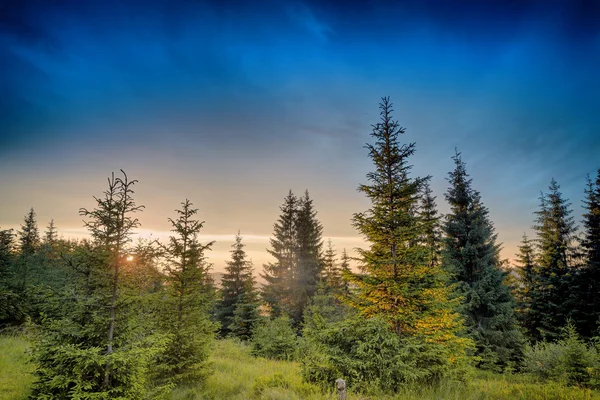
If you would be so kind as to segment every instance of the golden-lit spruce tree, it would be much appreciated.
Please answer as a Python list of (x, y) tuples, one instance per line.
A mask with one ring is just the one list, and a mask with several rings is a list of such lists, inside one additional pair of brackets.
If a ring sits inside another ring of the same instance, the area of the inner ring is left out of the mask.
[(164, 308), (161, 322), (165, 333), (169, 334), (170, 340), (165, 351), (158, 359), (159, 377), (174, 383), (200, 381), (207, 374), (208, 349), (216, 327), (209, 319), (208, 312), (212, 304), (212, 294), (207, 281), (210, 265), (206, 262), (205, 252), (211, 248), (214, 243), (200, 244), (197, 237), (205, 222), (194, 218), (198, 211), (187, 198), (180, 209), (176, 211), (179, 216), (175, 219), (169, 219), (174, 233), (165, 247), (166, 296), (163, 300)]
[(419, 212), (420, 190), (428, 178), (411, 178), (409, 160), (415, 151), (415, 143), (399, 144), (399, 134), (406, 132), (392, 116), (392, 104), (388, 98), (383, 98), (380, 107), (381, 120), (373, 126), (372, 135), (374, 143), (366, 145), (375, 168), (367, 174), (368, 183), (360, 185), (358, 190), (366, 195), (372, 203), (367, 211), (355, 214), (353, 219), (354, 225), (370, 245), (368, 249), (359, 249), (360, 273), (345, 272), (345, 276), (358, 288), (354, 296), (350, 296), (348, 302), (367, 318), (378, 316), (387, 322), (391, 330), (402, 338), (416, 338), (435, 347), (435, 354), (430, 361), (451, 368), (453, 364), (465, 360), (465, 350), (471, 341), (457, 336), (462, 328), (462, 320), (455, 310), (457, 304), (452, 295), (452, 288), (446, 284), (446, 276), (438, 263), (431, 262), (436, 252), (429, 249), (426, 241), (421, 240), (431, 228), (431, 221), (427, 222)]

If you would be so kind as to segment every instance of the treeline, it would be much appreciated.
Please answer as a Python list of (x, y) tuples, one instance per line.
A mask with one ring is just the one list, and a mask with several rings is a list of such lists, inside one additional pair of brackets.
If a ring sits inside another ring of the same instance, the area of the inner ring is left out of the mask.
[(20, 231), (0, 230), (0, 325), (6, 329), (25, 328), (35, 336), (36, 381), (33, 398), (143, 399), (165, 397), (176, 385), (202, 381), (211, 371), (207, 362), (213, 337), (234, 337), (249, 344), (255, 356), (300, 360), (305, 380), (329, 387), (341, 376), (357, 391), (396, 391), (403, 385), (465, 379), (472, 366), (497, 372), (518, 371), (577, 385), (600, 386), (600, 358), (596, 347), (600, 317), (600, 170), (595, 181), (588, 179), (581, 232), (577, 227), (569, 204), (554, 179), (542, 197), (533, 224), (534, 238), (524, 235), (516, 267), (501, 259), (495, 227), (458, 151), (453, 156), (455, 167), (447, 176), (449, 187), (444, 196), (451, 209), (446, 216), (439, 215), (428, 177), (412, 177), (410, 159), (416, 150), (415, 143), (400, 143), (405, 130), (392, 118), (392, 103), (385, 97), (380, 104), (381, 120), (375, 124), (366, 148), (374, 166), (358, 189), (370, 200), (370, 209), (352, 215), (353, 224), (368, 244), (353, 261), (359, 266), (352, 270), (345, 248), (339, 256), (330, 240), (325, 246), (322, 226), (309, 191), (298, 197), (291, 190), (283, 201), (268, 251), (274, 261), (263, 266), (264, 287), (259, 288), (239, 231), (219, 288), (212, 281), (206, 256), (214, 243), (200, 243), (197, 236), (204, 226), (191, 202), (187, 199), (169, 220), (173, 230), (168, 242), (132, 241), (132, 233), (140, 224), (135, 216), (144, 209), (134, 201), (134, 181), (125, 174), (108, 178), (108, 186), (92, 210), (80, 209), (91, 239), (69, 240), (59, 238), (53, 222), (40, 234), (33, 208), (26, 216)]

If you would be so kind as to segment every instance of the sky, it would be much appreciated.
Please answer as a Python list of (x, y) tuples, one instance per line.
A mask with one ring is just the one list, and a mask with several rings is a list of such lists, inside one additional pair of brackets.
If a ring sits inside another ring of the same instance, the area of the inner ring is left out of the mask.
[(193, 202), (205, 223), (200, 240), (218, 240), (208, 256), (217, 272), (223, 270), (234, 235), (239, 229), (258, 271), (270, 258), (265, 250), (284, 198), (290, 189), (299, 194), (309, 190), (325, 233), (338, 251), (366, 245), (351, 224), (352, 214), (368, 209), (368, 201), (356, 189), (373, 166), (363, 145), (370, 141), (371, 125), (377, 122), (380, 97), (389, 95), (394, 105), (394, 116), (406, 130), (400, 141), (416, 143), (416, 153), (411, 160), (414, 176), (429, 176), (441, 213), (449, 211), (444, 199), (454, 148), (458, 148), (497, 230), (503, 258), (512, 259), (523, 233), (530, 234), (540, 195), (555, 177), (579, 222), (586, 174), (594, 176), (600, 165), (600, 1), (374, 1), (359, 2), (311, 1), (100, 1), (0, 0), (0, 228), (18, 228), (30, 207), (34, 207), (41, 228), (52, 218), (65, 238), (86, 235), (78, 209), (94, 207), (93, 196), (100, 196), (112, 171), (125, 170), (130, 178), (137, 179), (135, 200), (146, 207), (139, 217), (142, 227), (139, 236), (167, 237), (174, 211), (187, 198)]

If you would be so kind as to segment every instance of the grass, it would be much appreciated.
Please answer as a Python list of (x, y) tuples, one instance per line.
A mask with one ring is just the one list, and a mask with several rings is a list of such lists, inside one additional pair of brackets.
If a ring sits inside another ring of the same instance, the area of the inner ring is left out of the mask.
[[(333, 393), (323, 393), (315, 386), (302, 382), (299, 363), (270, 360), (250, 357), (248, 346), (228, 340), (222, 340), (216, 342), (211, 358), (214, 372), (203, 385), (194, 387), (180, 387), (173, 392), (170, 400), (215, 400), (219, 399), (246, 400), (250, 399), (265, 400), (322, 400), (337, 399)], [(600, 392), (587, 389), (567, 387), (551, 382), (538, 382), (531, 377), (519, 374), (507, 374), (503, 375), (477, 371), (466, 385), (448, 383), (435, 387), (410, 388), (392, 396), (381, 393), (366, 395), (348, 393), (348, 400), (510, 400), (600, 400)]]
[(31, 387), (34, 380), (33, 372), (34, 367), (29, 360), (30, 341), (22, 336), (0, 336), (0, 400), (16, 400), (25, 399), (29, 396)]
[[(203, 384), (177, 388), (170, 395), (170, 400), (331, 400), (337, 397), (332, 393), (323, 393), (316, 386), (305, 383), (301, 380), (299, 363), (261, 359), (250, 356), (248, 347), (240, 343), (228, 340), (215, 341), (211, 360), (213, 373)], [(347, 400), (526, 400), (600, 400), (600, 392), (586, 389), (567, 387), (551, 382), (538, 382), (528, 376), (517, 374), (508, 374), (502, 375), (476, 371), (466, 385), (447, 383), (437, 387), (409, 388), (393, 396), (380, 393), (368, 395), (349, 393)], [(19, 400), (27, 398), (34, 378), (32, 374), (34, 367), (29, 361), (30, 344), (26, 338), (18, 336), (0, 336), (0, 400)]]

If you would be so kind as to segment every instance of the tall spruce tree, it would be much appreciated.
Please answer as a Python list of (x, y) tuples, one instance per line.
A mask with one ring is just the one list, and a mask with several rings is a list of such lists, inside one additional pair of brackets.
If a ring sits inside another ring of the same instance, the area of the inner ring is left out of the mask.
[(445, 277), (441, 268), (431, 264), (431, 253), (418, 240), (425, 232), (426, 226), (415, 211), (419, 201), (419, 191), (426, 179), (409, 177), (411, 168), (408, 161), (415, 151), (415, 143), (400, 145), (397, 136), (405, 132), (398, 122), (392, 119), (392, 105), (388, 98), (383, 98), (380, 104), (381, 121), (373, 126), (372, 136), (376, 143), (365, 145), (376, 169), (366, 175), (370, 184), (361, 184), (358, 190), (366, 195), (371, 202), (371, 208), (364, 212), (355, 214), (353, 219), (354, 225), (370, 244), (369, 249), (359, 249), (362, 273), (353, 273), (348, 270), (345, 274), (358, 289), (347, 301), (364, 317), (380, 317), (388, 323), (391, 330), (401, 337), (421, 340), (436, 349), (429, 353), (430, 361), (449, 367), (464, 359), (464, 351), (469, 341), (457, 336), (462, 328), (462, 320), (454, 310), (456, 302), (451, 299), (451, 289), (445, 283)]
[(540, 195), (540, 209), (534, 213), (538, 216), (534, 228), (537, 234), (536, 245), (538, 271), (536, 275), (535, 290), (532, 294), (531, 305), (531, 319), (535, 332), (534, 339), (538, 340), (542, 339), (555, 340), (559, 338), (561, 330), (579, 306), (574, 303), (571, 287), (573, 281), (574, 241), (577, 229), (568, 200), (564, 199), (557, 182), (552, 178), (548, 193)]
[(574, 321), (581, 336), (588, 338), (595, 336), (600, 336), (600, 169), (594, 182), (588, 175), (584, 203), (583, 226), (584, 230), (581, 245), (583, 266), (576, 273), (572, 292), (575, 294), (575, 301), (577, 305), (577, 311), (574, 316)]
[(475, 191), (459, 152), (454, 155), (455, 168), (449, 175), (450, 187), (445, 195), (452, 211), (446, 217), (445, 234), (444, 263), (458, 287), (463, 299), (461, 310), (470, 336), (475, 341), (477, 353), (481, 358), (478, 364), (481, 368), (500, 369), (521, 359), (524, 340), (517, 327), (514, 309), (515, 302), (506, 280), (507, 272), (501, 268), (500, 247), (496, 242), (497, 235), (488, 215), (488, 209), (482, 204), (479, 192)]
[(516, 284), (515, 296), (517, 301), (517, 315), (524, 330), (529, 338), (534, 338), (538, 335), (532, 322), (531, 309), (532, 299), (535, 295), (537, 277), (536, 258), (534, 244), (525, 233), (522, 238), (517, 257), (518, 266), (515, 270), (519, 279)]
[(197, 236), (205, 223), (194, 218), (198, 211), (187, 198), (182, 204), (182, 208), (175, 211), (179, 216), (175, 219), (168, 218), (174, 233), (165, 247), (167, 292), (164, 301), (162, 324), (164, 330), (171, 338), (164, 353), (159, 358), (159, 375), (162, 380), (178, 383), (187, 383), (203, 379), (207, 373), (208, 348), (215, 328), (208, 318), (211, 296), (207, 287), (207, 278), (209, 267), (204, 253), (211, 248), (215, 241), (204, 244), (199, 243)]
[(281, 207), (281, 214), (274, 226), (274, 237), (270, 239), (271, 248), (266, 251), (275, 258), (275, 262), (264, 264), (264, 273), (260, 275), (265, 281), (262, 293), (263, 300), (269, 306), (271, 315), (275, 317), (285, 314), (291, 315), (293, 306), (292, 287), (297, 278), (296, 266), (298, 261), (297, 252), (297, 217), (299, 200), (290, 190)]
[(317, 218), (317, 213), (307, 190), (304, 195), (300, 200), (296, 217), (296, 240), (297, 262), (293, 276), (293, 283), (292, 292), (293, 300), (291, 316), (294, 325), (297, 329), (302, 319), (304, 310), (307, 305), (316, 292), (323, 268), (322, 257), (322, 232), (323, 228)]
[(220, 333), (223, 337), (231, 334), (244, 340), (250, 337), (258, 316), (258, 306), (252, 262), (247, 257), (239, 230), (238, 230), (231, 252), (231, 260), (226, 262), (225, 273), (222, 278), (221, 282), (220, 299), (217, 305), (217, 318), (221, 324)]

